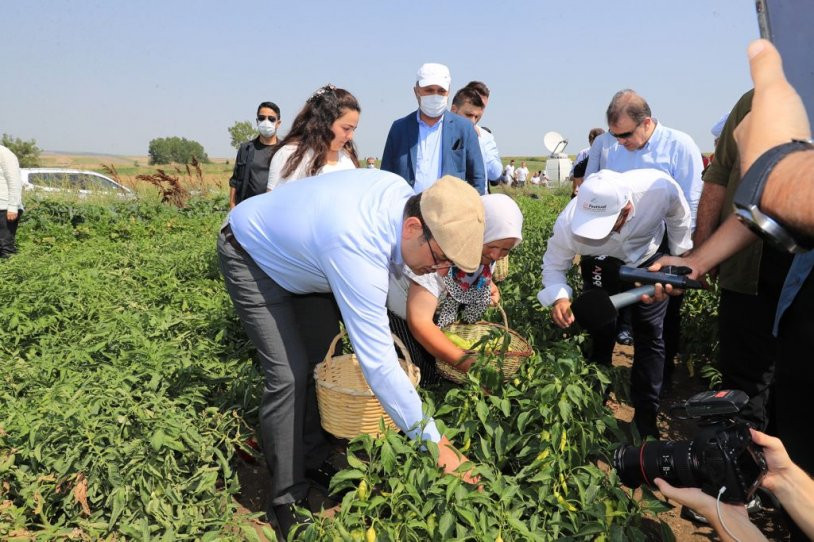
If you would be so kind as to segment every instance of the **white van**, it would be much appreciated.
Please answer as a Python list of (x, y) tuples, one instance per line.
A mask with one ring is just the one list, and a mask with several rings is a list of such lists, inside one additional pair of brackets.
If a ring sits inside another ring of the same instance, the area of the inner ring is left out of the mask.
[(23, 190), (40, 192), (76, 192), (81, 197), (92, 194), (105, 193), (113, 193), (124, 198), (133, 197), (133, 192), (128, 188), (118, 183), (105, 175), (91, 171), (60, 168), (20, 168)]

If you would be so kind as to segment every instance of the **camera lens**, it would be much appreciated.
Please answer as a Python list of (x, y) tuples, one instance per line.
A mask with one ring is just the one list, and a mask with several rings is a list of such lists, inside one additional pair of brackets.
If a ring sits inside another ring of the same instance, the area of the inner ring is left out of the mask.
[(623, 484), (634, 489), (644, 483), (653, 487), (653, 480), (658, 477), (677, 487), (697, 487), (695, 461), (690, 452), (691, 441), (648, 441), (638, 447), (632, 446), (623, 446), (614, 451), (613, 466), (617, 471)]

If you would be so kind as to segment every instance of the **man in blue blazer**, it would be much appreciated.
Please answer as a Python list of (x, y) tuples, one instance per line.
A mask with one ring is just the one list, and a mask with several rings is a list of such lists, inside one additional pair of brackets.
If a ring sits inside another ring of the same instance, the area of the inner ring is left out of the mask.
[(472, 124), (468, 119), (447, 110), (448, 96), (451, 79), (448, 68), (442, 64), (426, 63), (419, 68), (414, 91), (419, 105), (419, 109), (394, 122), (387, 137), (380, 168), (402, 176), (419, 194), (444, 175), (451, 175), (467, 181), (481, 194), (486, 194), (485, 172), (477, 135)]

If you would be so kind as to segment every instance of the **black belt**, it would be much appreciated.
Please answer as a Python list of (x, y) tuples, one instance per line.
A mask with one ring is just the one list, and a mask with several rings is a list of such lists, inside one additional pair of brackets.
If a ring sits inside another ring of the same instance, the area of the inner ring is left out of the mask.
[(222, 232), (224, 235), (226, 241), (236, 250), (241, 253), (246, 253), (235, 237), (231, 229), (231, 225), (227, 224), (223, 229)]

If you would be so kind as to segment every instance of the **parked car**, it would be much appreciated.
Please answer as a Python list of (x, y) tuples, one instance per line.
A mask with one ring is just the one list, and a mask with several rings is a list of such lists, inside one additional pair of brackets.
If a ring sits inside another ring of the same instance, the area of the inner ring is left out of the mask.
[(100, 193), (113, 193), (121, 197), (127, 198), (133, 196), (133, 191), (104, 175), (93, 171), (58, 168), (21, 168), (22, 189), (40, 192), (73, 192), (78, 193), (80, 197)]

